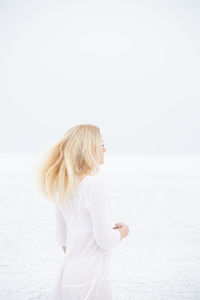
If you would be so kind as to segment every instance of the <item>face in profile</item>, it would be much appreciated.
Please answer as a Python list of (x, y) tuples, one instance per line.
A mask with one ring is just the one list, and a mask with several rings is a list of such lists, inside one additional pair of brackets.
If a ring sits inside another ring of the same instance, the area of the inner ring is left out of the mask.
[(105, 149), (103, 142), (103, 137), (101, 137), (101, 141), (100, 156), (100, 164), (103, 164), (104, 162), (104, 152), (106, 151), (106, 147)]

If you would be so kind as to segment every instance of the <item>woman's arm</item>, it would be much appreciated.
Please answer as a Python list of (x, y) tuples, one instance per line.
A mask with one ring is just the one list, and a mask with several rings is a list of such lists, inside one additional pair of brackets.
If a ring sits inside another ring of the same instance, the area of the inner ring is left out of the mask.
[(89, 197), (88, 202), (88, 208), (91, 218), (93, 229), (94, 234), (96, 242), (102, 249), (109, 249), (120, 243), (121, 239), (121, 233), (117, 230), (112, 228), (112, 222), (111, 201), (110, 196), (104, 183), (100, 179), (96, 179), (91, 182), (90, 192), (88, 196)]
[(67, 231), (67, 227), (65, 219), (63, 213), (62, 209), (58, 203), (56, 201), (55, 205), (55, 209), (56, 227), (56, 238), (58, 243), (62, 248), (65, 253), (66, 253), (66, 245)]

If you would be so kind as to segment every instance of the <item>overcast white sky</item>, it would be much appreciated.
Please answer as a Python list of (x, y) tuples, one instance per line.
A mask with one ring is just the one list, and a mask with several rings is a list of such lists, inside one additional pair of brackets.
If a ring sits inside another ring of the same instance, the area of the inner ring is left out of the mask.
[(0, 125), (1, 152), (39, 152), (47, 148), (64, 135), (68, 128), (80, 123), (90, 123), (99, 126), (102, 132), (107, 153), (160, 154), (200, 154), (200, 56), (200, 1), (186, 0), (151, 1), (147, 0), (100, 1), (54, 0), (10, 1), (0, 0), (0, 23), (1, 29), (0, 38), (0, 79), (1, 83), (0, 96), (1, 100)]

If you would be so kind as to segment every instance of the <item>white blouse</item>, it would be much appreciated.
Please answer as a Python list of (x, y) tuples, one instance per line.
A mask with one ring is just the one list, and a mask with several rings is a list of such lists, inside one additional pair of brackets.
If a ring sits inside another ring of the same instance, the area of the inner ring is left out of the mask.
[(110, 265), (111, 248), (120, 243), (121, 237), (119, 230), (112, 228), (118, 220), (113, 221), (113, 215), (111, 205), (111, 199), (106, 186), (102, 179), (95, 176), (86, 176), (79, 184), (74, 197), (69, 197), (69, 206), (62, 207), (58, 201), (55, 204), (56, 228), (56, 235), (57, 241), (60, 246), (66, 246), (66, 252), (64, 262), (55, 287), (53, 299), (58, 300), (64, 299), (71, 300), (103, 300), (112, 300)]

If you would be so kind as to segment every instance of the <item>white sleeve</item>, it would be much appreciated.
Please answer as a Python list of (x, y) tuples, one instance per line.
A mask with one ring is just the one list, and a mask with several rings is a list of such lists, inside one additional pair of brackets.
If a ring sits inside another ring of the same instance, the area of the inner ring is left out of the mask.
[(62, 209), (58, 203), (55, 203), (55, 215), (56, 225), (55, 229), (56, 233), (56, 237), (57, 241), (60, 246), (66, 246), (67, 231), (67, 227), (65, 219), (63, 214)]
[(120, 243), (121, 239), (121, 235), (118, 229), (113, 229), (112, 219), (111, 204), (110, 196), (107, 189), (105, 185), (102, 181), (98, 181), (94, 180), (91, 184), (90, 192), (88, 202), (88, 208), (91, 218), (92, 225), (95, 238), (97, 244), (103, 249), (109, 249)]

